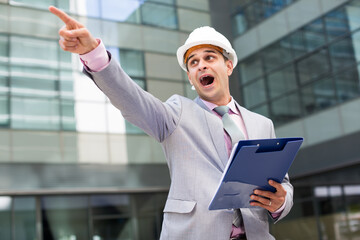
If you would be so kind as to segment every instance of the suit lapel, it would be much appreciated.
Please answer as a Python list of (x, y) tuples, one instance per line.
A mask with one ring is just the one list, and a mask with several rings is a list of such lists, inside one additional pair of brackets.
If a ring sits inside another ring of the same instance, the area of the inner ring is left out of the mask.
[(221, 161), (222, 170), (225, 167), (228, 160), (228, 158), (225, 141), (224, 138), (224, 134), (223, 127), (221, 119), (216, 116), (212, 112), (203, 102), (198, 96), (194, 101), (202, 108), (208, 112), (204, 112), (205, 117), (208, 128), (214, 145)]
[(253, 123), (249, 114), (248, 110), (242, 107), (235, 101), (235, 103), (237, 107), (241, 114), (242, 120), (243, 118), (244, 123), (247, 133), (249, 139), (254, 139), (255, 137), (254, 133), (256, 133), (255, 125)]

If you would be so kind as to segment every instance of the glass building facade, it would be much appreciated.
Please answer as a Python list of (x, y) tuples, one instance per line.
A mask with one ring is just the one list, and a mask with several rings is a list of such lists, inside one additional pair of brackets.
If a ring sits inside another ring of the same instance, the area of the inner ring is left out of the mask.
[[(271, 231), (277, 239), (360, 239), (360, 175), (360, 152), (356, 149), (360, 142), (360, 90), (359, 61), (360, 1), (356, 0), (347, 1), (299, 0), (297, 1), (281, 1), (243, 1), (243, 5), (234, 0), (240, 7), (231, 14), (234, 47), (239, 55), (237, 88), (240, 92), (240, 99), (246, 108), (269, 117), (273, 120), (278, 137), (301, 136), (305, 138), (305, 142), (289, 172), (294, 189), (294, 207), (288, 216), (275, 225), (270, 225)], [(276, 2), (281, 3), (269, 17), (265, 17), (263, 8), (253, 7), (257, 4), (271, 6)]]
[(360, 83), (359, 79), (360, 37), (360, 0), (354, 0), (148, 0), (45, 0), (0, 0), (0, 239), (74, 240), (79, 239), (106, 240), (158, 239), (161, 230), (162, 212), (170, 181), (168, 171), (160, 145), (136, 127), (125, 121), (121, 114), (82, 72), (82, 65), (77, 57), (61, 50), (58, 45), (58, 30), (63, 24), (47, 10), (49, 4), (59, 7), (88, 27), (94, 36), (101, 38), (108, 50), (138, 85), (163, 101), (175, 93), (194, 99), (195, 93), (190, 88), (186, 75), (177, 64), (175, 52), (194, 28), (205, 25), (212, 25), (230, 39), (238, 55), (239, 62), (230, 82), (232, 94), (246, 108), (272, 118), (278, 137), (303, 136), (305, 142), (289, 172), (294, 188), (294, 206), (288, 217), (269, 227), (276, 239), (332, 239), (341, 240), (360, 239), (360, 148)]
[(312, 114), (333, 106), (358, 97), (360, 92), (358, 68), (359, 56), (359, 41), (360, 19), (358, 14), (360, 10), (358, 1), (354, 1), (335, 9), (305, 25), (241, 61), (239, 70), (241, 77), (241, 91), (244, 98), (244, 105), (250, 109), (270, 117), (274, 122), (278, 126)]
[(168, 171), (160, 145), (137, 127), (124, 120), (120, 111), (113, 107), (107, 98), (82, 72), (82, 65), (77, 56), (61, 50), (58, 44), (58, 30), (64, 25), (46, 9), (51, 5), (57, 6), (85, 25), (95, 37), (101, 38), (108, 50), (137, 84), (160, 99), (165, 100), (175, 93), (193, 98), (195, 94), (190, 88), (186, 75), (179, 67), (176, 58), (176, 50), (184, 41), (191, 30), (204, 25), (211, 25), (209, 1), (205, 0), (123, 0), (119, 1), (105, 0), (0, 0), (0, 183), (0, 239), (9, 240), (73, 240), (78, 239), (107, 240), (159, 239), (163, 209), (170, 181)]

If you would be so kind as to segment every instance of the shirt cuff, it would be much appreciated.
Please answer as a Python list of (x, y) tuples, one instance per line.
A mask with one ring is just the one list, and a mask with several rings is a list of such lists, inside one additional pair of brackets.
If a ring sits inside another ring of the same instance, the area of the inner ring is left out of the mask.
[(271, 215), (273, 219), (275, 219), (279, 217), (283, 211), (285, 207), (286, 203), (286, 197), (285, 200), (283, 204), (279, 209), (274, 212), (270, 212)]
[(106, 49), (103, 43), (100, 39), (97, 39), (99, 45), (94, 49), (88, 53), (80, 55), (80, 59), (83, 64), (84, 64), (86, 68), (93, 72), (98, 72), (102, 70), (108, 66), (110, 61), (109, 62), (109, 57), (107, 53)]

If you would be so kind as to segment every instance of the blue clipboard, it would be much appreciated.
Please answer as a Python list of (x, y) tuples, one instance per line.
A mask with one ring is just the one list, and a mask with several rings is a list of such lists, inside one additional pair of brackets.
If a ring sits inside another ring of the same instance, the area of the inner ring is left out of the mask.
[(209, 210), (247, 208), (254, 207), (250, 205), (250, 197), (254, 189), (266, 190), (274, 192), (277, 190), (267, 183), (271, 179), (281, 183), (289, 169), (303, 141), (303, 138), (275, 138), (273, 139), (247, 140), (240, 141), (234, 148), (224, 172), (218, 188), (209, 206)]

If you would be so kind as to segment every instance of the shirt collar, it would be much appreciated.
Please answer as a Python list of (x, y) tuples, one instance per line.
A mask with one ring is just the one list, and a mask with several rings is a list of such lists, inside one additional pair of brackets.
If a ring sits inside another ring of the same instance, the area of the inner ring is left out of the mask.
[[(239, 115), (239, 112), (235, 104), (235, 102), (232, 96), (231, 99), (231, 100), (227, 105), (232, 112), (238, 115)], [(218, 106), (218, 105), (215, 104), (207, 101), (200, 98), (201, 102), (202, 100), (203, 102), (207, 107), (213, 111), (214, 108)]]

